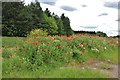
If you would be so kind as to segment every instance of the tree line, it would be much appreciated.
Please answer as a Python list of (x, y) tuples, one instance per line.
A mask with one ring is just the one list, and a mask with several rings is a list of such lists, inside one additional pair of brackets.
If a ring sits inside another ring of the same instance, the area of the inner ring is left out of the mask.
[(70, 19), (64, 15), (64, 13), (60, 16), (57, 15), (57, 14), (50, 12), (48, 8), (47, 7), (45, 11), (43, 11), (41, 5), (40, 7), (40, 2), (38, 2), (37, 0), (33, 3), (32, 1), (31, 4), (27, 5), (24, 4), (24, 2), (3, 2), (2, 5), (2, 36), (17, 36), (22, 37), (27, 36), (27, 34), (31, 33), (29, 32), (33, 30), (34, 29), (42, 29), (43, 31), (47, 31), (49, 35), (64, 35), (69, 36), (75, 34), (82, 33), (86, 33), (91, 35), (92, 34), (105, 37), (106, 36), (107, 36), (106, 34), (102, 32), (99, 32), (95, 33), (97, 32), (81, 31), (73, 31), (71, 28), (70, 23)]
[(107, 37), (107, 34), (103, 32), (99, 31), (95, 32), (96, 31), (74, 31), (75, 34), (83, 34), (96, 35), (102, 37)]
[(27, 34), (29, 34), (31, 30), (36, 29), (40, 29), (45, 30), (47, 31), (49, 35), (65, 35), (69, 36), (73, 34), (74, 33), (72, 29), (71, 28), (70, 23), (70, 19), (64, 15), (64, 12), (60, 17), (54, 13), (51, 13), (47, 7), (45, 11), (43, 11), (41, 5), (40, 7), (40, 2), (38, 2), (37, 0), (33, 3), (32, 1), (31, 4), (27, 5), (24, 4), (24, 2), (3, 2), (2, 5), (2, 36), (21, 36), (19, 37), (27, 36)]

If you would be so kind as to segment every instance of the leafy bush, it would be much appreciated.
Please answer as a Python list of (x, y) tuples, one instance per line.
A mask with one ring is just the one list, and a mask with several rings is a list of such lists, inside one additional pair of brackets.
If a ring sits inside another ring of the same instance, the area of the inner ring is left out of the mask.
[(43, 29), (33, 29), (28, 36), (29, 37), (36, 36), (34, 37), (43, 36), (47, 36), (49, 34), (47, 32), (42, 30)]
[(107, 34), (99, 31), (97, 32), (96, 33), (97, 36), (106, 37), (107, 35)]

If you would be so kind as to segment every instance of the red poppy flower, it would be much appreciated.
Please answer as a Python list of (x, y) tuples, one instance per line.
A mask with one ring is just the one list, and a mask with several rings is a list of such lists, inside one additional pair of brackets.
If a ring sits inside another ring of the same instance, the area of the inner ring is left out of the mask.
[(46, 42), (46, 40), (43, 41)]
[(83, 47), (83, 44), (79, 44), (80, 47)]
[(56, 38), (53, 39), (56, 40)]
[(48, 52), (48, 54), (51, 54), (51, 52)]
[(12, 56), (14, 55), (10, 54), (10, 58), (12, 58)]
[(31, 42), (31, 44), (35, 44), (35, 42)]
[(36, 40), (39, 40), (39, 38), (36, 38)]
[(18, 49), (18, 46), (15, 46), (15, 49)]
[(85, 51), (85, 49), (81, 51), (84, 53)]
[(40, 40), (37, 41), (40, 42)]
[(82, 36), (82, 34), (79, 35)]
[(49, 44), (50, 44), (50, 42), (46, 43)]
[(79, 55), (82, 56), (82, 54)]
[(113, 42), (114, 41), (110, 40), (109, 44), (112, 44)]

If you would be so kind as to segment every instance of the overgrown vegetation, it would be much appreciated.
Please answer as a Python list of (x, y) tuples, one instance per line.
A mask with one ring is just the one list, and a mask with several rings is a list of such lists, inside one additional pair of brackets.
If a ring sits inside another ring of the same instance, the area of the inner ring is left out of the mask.
[[(23, 1), (19, 3), (13, 2), (3, 2), (2, 5), (2, 35), (8, 37), (1, 37), (2, 39), (2, 48), (0, 48), (0, 52), (2, 52), (2, 68), (3, 68), (2, 72), (3, 78), (20, 78), (18, 77), (25, 78), (55, 78), (53, 77), (62, 78), (85, 78), (83, 77), (90, 78), (103, 78), (108, 77), (108, 76), (104, 74), (97, 71), (94, 71), (90, 69), (86, 69), (84, 70), (80, 68), (69, 68), (68, 65), (73, 63), (76, 64), (82, 64), (86, 62), (88, 60), (92, 58), (99, 60), (116, 64), (118, 63), (118, 59), (116, 58), (118, 55), (118, 49), (119, 43), (118, 38), (113, 38), (107, 37), (106, 33), (100, 32), (76, 31), (72, 31), (70, 24), (70, 19), (63, 14), (60, 16), (50, 12), (48, 8), (44, 11), (42, 9), (39, 2), (36, 0), (35, 3), (32, 3), (28, 5), (24, 5)], [(100, 67), (104, 68), (109, 69), (109, 66), (103, 65), (103, 66)]]
[[(45, 36), (36, 37), (20, 38), (12, 39), (11, 38), (11, 43), (8, 43), (10, 40), (9, 38), (3, 38), (3, 44), (4, 42), (2, 49), (3, 73), (3, 77), (7, 76), (10, 77), (18, 77), (17, 73), (16, 76), (12, 75), (13, 74), (22, 70), (33, 72), (39, 72), (47, 74), (39, 77), (54, 77), (57, 75), (48, 75), (49, 73), (47, 72), (51, 72), (52, 68), (58, 68), (67, 66), (68, 64), (72, 64), (73, 62), (76, 64), (81, 64), (85, 62), (91, 58), (95, 58), (98, 60), (106, 61), (107, 63), (108, 59), (110, 63), (114, 63), (116, 64), (118, 63), (118, 59), (116, 57), (118, 56), (117, 49), (118, 51), (117, 46), (119, 45), (116, 40), (116, 39), (104, 37), (94, 36), (90, 36), (86, 34), (85, 35), (79, 34), (80, 35), (68, 36), (70, 37), (64, 36), (49, 36), (43, 37)], [(63, 74), (61, 71), (60, 76), (58, 73), (58, 77), (81, 77), (79, 76), (75, 76), (72, 74), (67, 73), (72, 76), (63, 75), (65, 76), (61, 75)], [(25, 73), (29, 75), (23, 75), (21, 74), (24, 72), (20, 72), (20, 73), (22, 77), (30, 77), (30, 74), (26, 73), (28, 72)], [(95, 77), (95, 76), (88, 74), (89, 76), (86, 75), (86, 77)], [(82, 74), (81, 72), (77, 72), (75, 73)], [(69, 70), (67, 71), (65, 71), (65, 73), (69, 72)], [(83, 77), (85, 74), (83, 70), (83, 72)], [(51, 69), (46, 69), (45, 67), (49, 68)], [(43, 68), (43, 69), (40, 68), (44, 67)], [(34, 77), (36, 76), (31, 76)], [(98, 76), (97, 74), (96, 76)], [(52, 72), (53, 74), (53, 71)], [(9, 75), (11, 76), (8, 76)]]
[(44, 36), (44, 37), (48, 36), (48, 32), (46, 31), (44, 31), (40, 29), (35, 29), (31, 31), (30, 34), (27, 35), (27, 37), (32, 37), (35, 36), (33, 37)]

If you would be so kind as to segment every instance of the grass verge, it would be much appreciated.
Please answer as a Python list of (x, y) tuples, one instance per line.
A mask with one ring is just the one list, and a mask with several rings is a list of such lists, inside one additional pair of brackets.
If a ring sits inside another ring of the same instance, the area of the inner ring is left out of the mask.
[(43, 70), (34, 71), (24, 70), (18, 71), (14, 71), (9, 74), (5, 74), (4, 73), (3, 78), (107, 78), (109, 77), (105, 74), (97, 71), (96, 70), (88, 69), (72, 68), (64, 67), (54, 68), (50, 68), (48, 67), (45, 69), (49, 71), (45, 72), (41, 71)]

